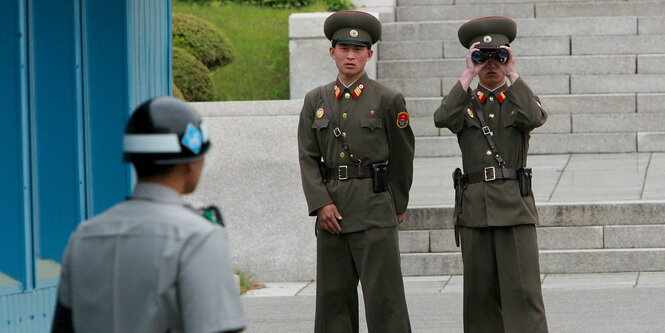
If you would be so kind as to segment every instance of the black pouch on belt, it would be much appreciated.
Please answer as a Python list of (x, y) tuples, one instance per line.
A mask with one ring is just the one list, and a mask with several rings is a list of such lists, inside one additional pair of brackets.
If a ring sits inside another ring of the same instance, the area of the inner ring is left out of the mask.
[(517, 171), (517, 175), (520, 191), (521, 196), (525, 197), (531, 194), (532, 188), (531, 189), (532, 177), (532, 168), (519, 168)]
[(371, 163), (372, 168), (373, 184), (373, 193), (379, 193), (388, 190), (388, 162), (381, 162), (377, 163)]

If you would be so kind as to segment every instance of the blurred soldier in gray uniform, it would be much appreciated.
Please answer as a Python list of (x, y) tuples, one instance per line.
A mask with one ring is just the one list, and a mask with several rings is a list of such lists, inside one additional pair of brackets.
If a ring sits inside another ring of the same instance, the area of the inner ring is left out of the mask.
[(197, 185), (204, 163), (204, 156), (210, 145), (205, 127), (193, 108), (180, 100), (168, 97), (161, 97), (146, 102), (137, 108), (128, 122), (124, 140), (125, 161), (134, 164), (139, 180), (132, 197), (80, 225), (71, 237), (64, 255), (53, 328), (53, 332), (237, 332), (244, 330), (245, 322), (229, 256), (226, 233), (223, 228), (206, 220), (182, 200), (181, 195), (193, 192)]
[[(464, 174), (458, 169), (454, 174), (456, 194), (456, 236), (461, 236), (462, 255), (464, 267), (464, 329), (466, 333), (508, 332), (513, 333), (543, 333), (548, 331), (541, 291), (537, 240), (535, 226), (539, 222), (531, 187), (531, 169), (526, 168), (530, 131), (544, 123), (548, 117), (538, 99), (517, 72), (515, 60), (509, 44), (515, 38), (517, 29), (514, 21), (510, 18), (493, 16), (471, 20), (460, 27), (458, 34), (461, 44), (468, 49), (466, 67), (457, 83), (443, 100), (441, 105), (434, 115), (436, 127), (446, 127), (456, 134), (462, 154)], [(474, 91), (469, 87), (476, 74), (479, 78), (479, 85)]]

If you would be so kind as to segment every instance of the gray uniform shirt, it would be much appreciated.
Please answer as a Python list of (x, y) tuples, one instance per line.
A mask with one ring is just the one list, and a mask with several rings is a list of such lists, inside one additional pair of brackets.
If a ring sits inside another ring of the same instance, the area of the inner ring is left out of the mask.
[(101, 214), (81, 224), (71, 237), (64, 256), (58, 297), (61, 304), (72, 309), (73, 325), (77, 332), (216, 332), (244, 328), (245, 324), (238, 289), (235, 283), (224, 229), (209, 222), (185, 206), (179, 194), (167, 187), (151, 183), (138, 183), (132, 199), (118, 204)]

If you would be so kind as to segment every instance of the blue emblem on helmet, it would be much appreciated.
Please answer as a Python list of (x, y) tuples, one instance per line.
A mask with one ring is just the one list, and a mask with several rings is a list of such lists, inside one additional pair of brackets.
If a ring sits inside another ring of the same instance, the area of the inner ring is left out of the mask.
[(190, 150), (197, 155), (201, 151), (202, 145), (202, 134), (200, 130), (190, 123), (187, 127), (185, 131), (184, 135), (181, 141), (182, 145)]

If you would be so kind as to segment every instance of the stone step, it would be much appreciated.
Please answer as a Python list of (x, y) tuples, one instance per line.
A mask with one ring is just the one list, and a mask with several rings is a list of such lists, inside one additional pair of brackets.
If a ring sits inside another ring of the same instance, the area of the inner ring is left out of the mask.
[[(426, 41), (403, 41), (397, 42), (383, 41), (378, 44), (380, 60), (405, 60), (428, 59), (456, 58), (461, 59), (465, 58), (467, 51), (457, 40), (428, 40)], [(570, 49), (571, 37), (567, 36), (550, 36), (546, 37), (518, 37), (511, 45), (515, 55), (524, 56), (543, 56), (570, 55)], [(649, 53), (657, 53), (653, 51)]]
[[(433, 121), (433, 115), (431, 114), (428, 116), (412, 116), (410, 120), (412, 129), (416, 137), (441, 136), (452, 136), (453, 134), (446, 128), (440, 129), (435, 127)], [(534, 130), (533, 133), (571, 133), (572, 127), (572, 120), (575, 119), (570, 113), (566, 114), (553, 114), (549, 115), (547, 122), (542, 126)], [(607, 120), (603, 122), (604, 127), (586, 131), (584, 127), (580, 125), (578, 127), (582, 133), (591, 132), (609, 132), (608, 128), (618, 128), (620, 124), (609, 124)], [(665, 120), (661, 121), (656, 120), (648, 128), (656, 129), (658, 124), (665, 126)], [(654, 116), (644, 117), (639, 117), (641, 123), (649, 121)], [(588, 119), (592, 119), (592, 115), (586, 115), (590, 117), (583, 117), (584, 123), (588, 123)], [(623, 129), (617, 132), (632, 132)], [(603, 118), (604, 120), (610, 118), (611, 114)], [(633, 124), (630, 128), (636, 127), (639, 124)], [(634, 118), (626, 117), (627, 121)], [(631, 131), (636, 132), (637, 130)]]
[[(632, 35), (628, 36), (577, 36), (519, 37), (511, 44), (514, 54), (518, 56), (593, 55), (603, 55), (636, 54), (640, 56), (651, 54), (665, 55), (665, 46), (662, 35)], [(426, 41), (379, 42), (379, 60), (450, 59), (462, 59), (466, 57), (467, 51), (457, 40), (430, 40)]]
[(543, 18), (588, 17), (637, 16), (644, 16), (665, 15), (665, 4), (660, 1), (646, 1), (619, 2), (585, 2), (551, 3), (544, 2), (538, 3), (523, 2), (519, 3), (463, 4), (444, 4), (440, 3), (427, 5), (407, 6), (401, 5), (396, 8), (396, 21), (404, 22), (411, 21), (436, 21), (459, 20), (468, 20), (479, 17), (498, 15), (514, 18)]
[[(589, 114), (635, 114), (633, 113), (645, 114), (657, 112), (665, 112), (665, 93), (640, 93), (636, 94), (584, 94), (562, 95), (539, 95), (543, 107), (550, 115), (562, 113)], [(406, 98), (407, 107), (410, 113), (415, 117), (427, 117), (431, 118), (433, 113), (440, 105), (442, 101), (442, 97), (437, 97), (415, 98)]]
[[(438, 78), (402, 79), (379, 79), (379, 81), (392, 88), (401, 92), (407, 97), (440, 97), (448, 94), (450, 90), (459, 80), (459, 75)], [(531, 89), (540, 95), (549, 94), (553, 94), (562, 95), (571, 93), (570, 86), (570, 75), (522, 75), (522, 78), (527, 82)], [(479, 79), (475, 78), (472, 82), (471, 86), (476, 87)]]
[[(631, 225), (625, 226), (589, 226), (567, 227), (537, 227), (539, 249), (544, 250), (604, 249), (647, 248), (665, 248), (665, 225), (641, 225), (635, 226)], [(400, 252), (405, 253), (436, 253), (455, 252), (459, 251), (454, 242), (454, 229), (435, 229), (427, 230), (399, 231)]]
[[(531, 89), (539, 95), (581, 95), (633, 94), (637, 93), (642, 96), (649, 94), (660, 96), (665, 90), (665, 75), (659, 74), (614, 74), (606, 75), (598, 74), (596, 75), (522, 75), (523, 79), (527, 82)], [(400, 92), (406, 97), (440, 97), (448, 94), (450, 90), (459, 80), (459, 75), (447, 76), (449, 77), (410, 79), (378, 79), (384, 84)], [(645, 96), (638, 104), (640, 108), (645, 107), (654, 112), (659, 111), (662, 104), (644, 106), (652, 101)], [(470, 84), (474, 88), (477, 84), (477, 78)], [(659, 96), (658, 100), (663, 101)]]
[[(644, 152), (665, 152), (665, 146), (656, 140), (663, 140), (663, 132), (643, 132), (578, 133), (535, 133), (531, 135), (529, 154), (554, 154), (577, 153), (621, 153)], [(429, 157), (460, 156), (460, 151), (455, 136), (420, 136), (415, 139), (415, 157)]]
[(612, 2), (604, 1), (602, 2), (581, 2), (559, 3), (535, 3), (535, 9), (536, 17), (540, 18), (559, 17), (589, 17), (606, 16), (651, 16), (660, 15), (665, 16), (665, 4), (661, 1), (642, 1)]
[[(642, 73), (646, 74), (665, 73), (665, 55), (641, 55), (636, 63), (636, 55), (578, 55), (573, 56), (521, 57), (516, 58), (520, 75), (558, 75), (571, 74), (575, 75), (606, 74), (629, 74)], [(388, 79), (394, 78), (403, 79), (458, 76), (465, 67), (465, 59), (454, 59), (412, 60), (378, 61), (377, 78)]]
[(623, 2), (642, 2), (645, 0), (397, 0), (397, 6), (421, 6), (445, 4), (457, 4), (461, 5), (476, 4), (496, 4), (519, 3), (560, 3), (583, 2), (602, 2), (606, 3)]
[[(568, 18), (519, 18), (515, 19), (519, 28), (520, 37), (561, 36), (595, 36), (618, 35), (635, 35), (652, 34), (663, 34), (665, 23), (660, 17), (632, 17), (572, 17)], [(401, 22), (383, 24), (382, 41), (446, 40), (454, 39), (459, 28), (466, 20), (451, 21)]]
[(571, 36), (571, 54), (576, 54), (580, 55), (587, 54), (661, 54), (665, 53), (665, 44), (662, 35), (635, 35), (631, 36)]
[[(539, 227), (570, 227), (593, 226), (626, 226), (655, 225), (665, 225), (665, 201), (639, 201), (637, 202), (610, 202), (588, 203), (549, 203), (537, 204), (540, 223)], [(400, 230), (424, 230), (447, 229), (453, 228), (453, 208), (449, 206), (431, 207), (409, 208), (407, 214), (407, 220), (400, 226)]]
[(413, 21), (438, 21), (461, 20), (468, 20), (479, 17), (492, 16), (508, 16), (512, 18), (535, 18), (534, 4), (525, 4), (515, 3), (512, 4), (460, 5), (442, 4), (423, 6), (397, 6), (395, 12), (395, 19), (400, 22)]
[(572, 75), (570, 83), (571, 87), (571, 93), (576, 94), (613, 93), (624, 93), (628, 92), (643, 93), (661, 93), (665, 91), (665, 75), (659, 74), (613, 74), (609, 75)]
[[(596, 273), (642, 271), (660, 271), (665, 270), (665, 248), (651, 248), (641, 249), (591, 249), (569, 250), (540, 250), (540, 269), (542, 274), (559, 273)], [(462, 258), (460, 253), (406, 253), (401, 255), (402, 263), (402, 271), (405, 276), (427, 276), (457, 274), (463, 274)]]

